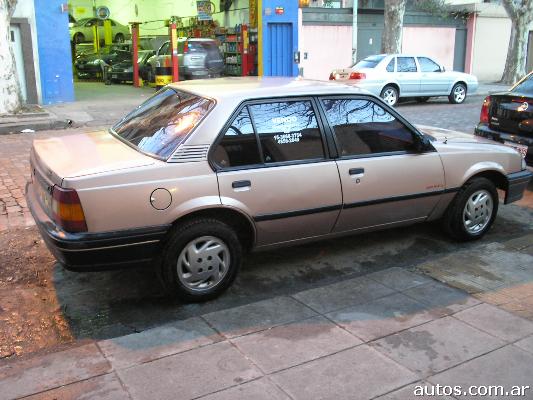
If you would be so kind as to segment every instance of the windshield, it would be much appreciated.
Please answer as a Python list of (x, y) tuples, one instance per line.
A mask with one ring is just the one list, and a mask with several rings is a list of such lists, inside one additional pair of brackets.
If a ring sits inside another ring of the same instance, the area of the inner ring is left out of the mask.
[(191, 131), (195, 128), (203, 117), (215, 106), (213, 101), (185, 92), (166, 87), (147, 100), (114, 126), (111, 131), (122, 139), (146, 153), (166, 160)]
[(511, 92), (523, 93), (524, 94), (533, 95), (533, 73), (530, 73), (526, 79), (519, 83), (513, 88), (512, 88)]
[(385, 57), (384, 55), (378, 55), (374, 56), (370, 56), (360, 61), (353, 65), (352, 64), (352, 68), (373, 68), (382, 61)]

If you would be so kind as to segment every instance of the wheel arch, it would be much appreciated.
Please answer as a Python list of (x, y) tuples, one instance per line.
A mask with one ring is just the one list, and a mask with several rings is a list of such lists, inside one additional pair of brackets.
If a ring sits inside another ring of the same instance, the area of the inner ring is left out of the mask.
[(505, 175), (501, 170), (497, 169), (486, 169), (481, 171), (477, 171), (467, 178), (464, 183), (476, 178), (481, 177), (485, 178), (492, 182), (496, 187), (496, 188), (507, 192), (508, 188), (508, 183), (507, 179)]
[(400, 87), (398, 83), (393, 81), (390, 81), (383, 85), (383, 86), (380, 92), (380, 95), (387, 86), (391, 86), (395, 88), (396, 89), (398, 93), (398, 97), (401, 97), (401, 92)]
[(467, 81), (463, 79), (456, 79), (458, 80), (454, 81), (450, 88), (450, 94), (456, 84), (462, 84), (464, 85), (466, 89), (466, 93), (468, 94), (469, 87)]

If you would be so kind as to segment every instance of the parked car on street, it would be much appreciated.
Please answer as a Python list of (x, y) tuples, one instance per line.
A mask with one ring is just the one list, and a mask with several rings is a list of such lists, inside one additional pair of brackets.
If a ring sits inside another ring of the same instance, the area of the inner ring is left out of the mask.
[(26, 192), (27, 202), (44, 240), (56, 258), (69, 269), (88, 271), (145, 264), (155, 267), (168, 291), (187, 301), (204, 301), (220, 294), (234, 281), (244, 253), (373, 230), (438, 220), (453, 238), (464, 241), (482, 238), (495, 220), (499, 202), (497, 188), (505, 192), (505, 205), (521, 198), (531, 176), (519, 154), (514, 149), (475, 136), (436, 128), (415, 127), (381, 99), (354, 86), (300, 79), (247, 77), (185, 82), (166, 86), (107, 131), (70, 135), (34, 141), (30, 154), (31, 179)]
[(475, 130), (476, 135), (495, 140), (503, 143), (515, 148), (525, 159), (528, 165), (533, 166), (533, 71), (532, 71), (512, 87), (509, 91), (505, 92), (494, 93), (488, 96), (484, 100), (480, 115), (480, 121)]
[(329, 79), (355, 85), (379, 96), (390, 106), (394, 106), (400, 98), (414, 98), (420, 102), (426, 102), (430, 97), (447, 96), (451, 104), (459, 104), (465, 101), (467, 94), (475, 93), (478, 86), (477, 78), (469, 74), (453, 71), (446, 71), (445, 67), (441, 65), (429, 57), (420, 55), (391, 54), (393, 55), (380, 54), (367, 57), (349, 68), (336, 69), (331, 72)]
[[(94, 41), (94, 26), (98, 25), (98, 36), (102, 42), (104, 39), (104, 21), (98, 18), (84, 18), (76, 21), (69, 29), (71, 41), (77, 44), (78, 43), (89, 42)], [(131, 34), (128, 26), (123, 25), (114, 20), (110, 20), (112, 29), (113, 41), (115, 42), (122, 43), (126, 40), (131, 39)]]
[[(180, 80), (193, 79), (199, 79), (215, 77), (220, 77), (224, 68), (223, 58), (216, 41), (211, 39), (189, 38), (178, 38), (178, 65)], [(171, 66), (170, 46), (170, 42), (167, 41), (160, 46), (156, 53), (148, 62), (151, 67), (147, 81), (155, 83), (156, 67), (160, 67)]]
[[(133, 62), (132, 57), (127, 59), (113, 64), (108, 74), (107, 79), (112, 83), (119, 83), (129, 81), (129, 82), (133, 81)], [(148, 74), (148, 69), (147, 60), (156, 53), (152, 50), (140, 50), (138, 54), (139, 76), (144, 80)]]

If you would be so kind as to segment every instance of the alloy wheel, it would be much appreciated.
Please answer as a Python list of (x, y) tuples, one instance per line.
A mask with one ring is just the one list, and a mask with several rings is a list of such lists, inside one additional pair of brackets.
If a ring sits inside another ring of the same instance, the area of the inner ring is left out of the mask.
[(478, 190), (472, 194), (466, 203), (463, 212), (463, 221), (466, 231), (471, 234), (477, 234), (483, 230), (489, 223), (491, 219), (493, 211), (493, 200), (491, 194), (485, 190)]
[(454, 97), (455, 102), (460, 103), (462, 103), (464, 100), (466, 96), (466, 91), (463, 85), (457, 85), (454, 89), (453, 95)]
[(397, 100), (397, 96), (396, 91), (392, 88), (389, 87), (383, 92), (381, 97), (389, 106), (393, 106), (396, 104)]

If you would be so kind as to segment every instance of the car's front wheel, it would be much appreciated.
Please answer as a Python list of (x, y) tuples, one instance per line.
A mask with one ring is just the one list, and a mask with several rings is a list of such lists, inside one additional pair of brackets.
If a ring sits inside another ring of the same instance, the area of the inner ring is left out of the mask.
[(397, 89), (393, 86), (389, 85), (385, 86), (381, 92), (380, 97), (391, 107), (396, 105), (398, 101), (399, 94)]
[(455, 239), (463, 241), (475, 240), (480, 238), (489, 230), (493, 223), (497, 214), (499, 201), (497, 191), (495, 185), (489, 180), (483, 177), (479, 177), (470, 180), (461, 188), (448, 208), (443, 218), (443, 224), (446, 231)]
[(124, 43), (125, 39), (124, 35), (122, 33), (118, 33), (115, 37), (115, 42), (118, 43)]
[(85, 40), (85, 36), (80, 32), (79, 32), (75, 34), (73, 38), (74, 43), (77, 44), (83, 43)]
[(454, 85), (450, 94), (448, 97), (450, 103), (455, 104), (460, 104), (464, 102), (466, 98), (467, 93), (467, 89), (465, 85), (462, 83), (458, 83)]
[(235, 231), (225, 223), (216, 219), (195, 219), (182, 224), (174, 229), (165, 247), (159, 273), (160, 278), (167, 292), (187, 302), (198, 302), (205, 301), (215, 298), (227, 289), (235, 278), (240, 267), (242, 256), (242, 247)]

